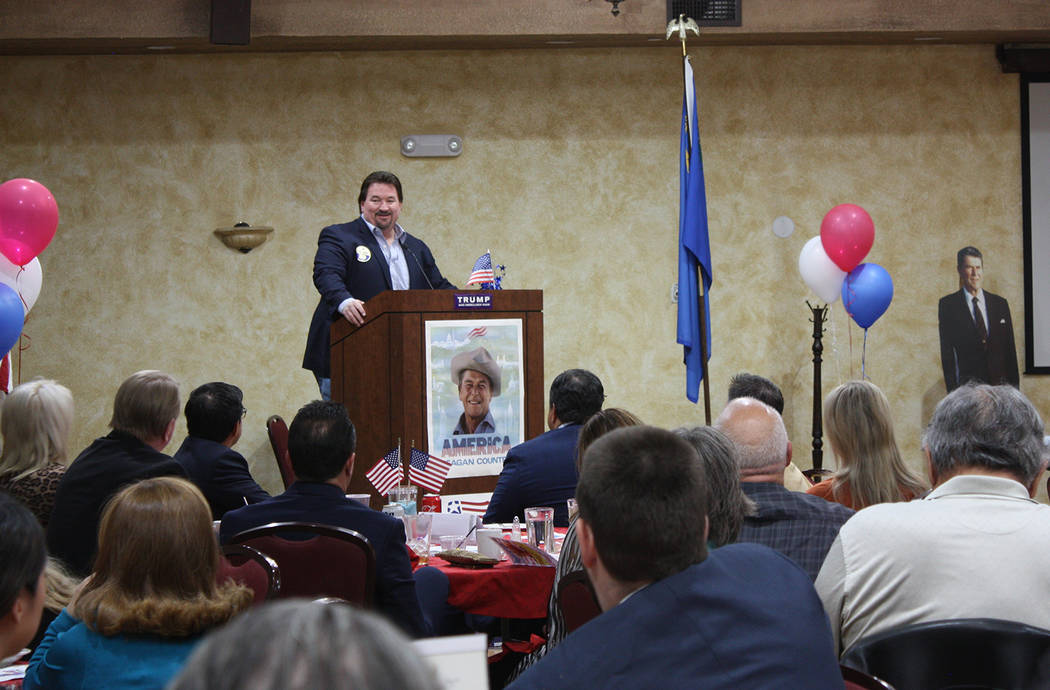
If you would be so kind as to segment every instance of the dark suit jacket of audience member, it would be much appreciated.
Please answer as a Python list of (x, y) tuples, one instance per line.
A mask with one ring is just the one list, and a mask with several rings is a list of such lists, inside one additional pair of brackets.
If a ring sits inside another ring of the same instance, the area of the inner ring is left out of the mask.
[(759, 482), (742, 482), (741, 486), (745, 494), (757, 504), (756, 514), (745, 518), (737, 541), (762, 544), (777, 550), (797, 563), (815, 580), (823, 562), (842, 525), (854, 514), (853, 510), (813, 495), (790, 491), (780, 484)]
[[(1012, 320), (1007, 299), (984, 290), (988, 326), (986, 347), (978, 342), (977, 327), (961, 290), (941, 298), (938, 307), (938, 314), (942, 367), (948, 393), (971, 380), (997, 385), (1006, 384), (1019, 387), (1019, 376)], [(966, 300), (971, 296), (966, 292)]]
[(107, 436), (97, 439), (72, 462), (59, 484), (51, 517), (47, 530), (47, 544), (49, 553), (63, 561), (75, 575), (82, 577), (91, 573), (97, 548), (97, 533), (102, 511), (107, 501), (124, 486), (143, 479), (161, 476), (187, 476), (183, 467), (169, 456), (154, 449), (130, 434), (114, 430)]
[[(314, 282), (321, 296), (312, 318), (302, 367), (322, 377), (330, 377), (330, 327), (333, 320), (340, 317), (338, 307), (346, 299), (350, 297), (365, 301), (386, 290), (392, 289), (389, 266), (374, 236), (363, 219), (359, 217), (352, 222), (328, 226), (321, 231), (314, 263)], [(406, 232), (404, 236), (405, 259), (409, 275), (409, 289), (455, 289), (454, 285), (442, 276), (429, 247), (422, 241)], [(368, 251), (358, 253), (358, 246)]]
[(777, 688), (842, 688), (842, 681), (828, 621), (810, 580), (794, 563), (765, 547), (751, 544), (733, 544), (712, 550), (705, 561), (645, 587), (573, 632), (509, 687), (514, 688), (702, 688), (706, 689)]
[(188, 436), (173, 457), (182, 465), (190, 479), (201, 491), (208, 501), (214, 520), (219, 520), (227, 511), (266, 500), (271, 496), (252, 479), (246, 460), (240, 453), (220, 443), (206, 439)]
[(511, 522), (516, 515), (523, 520), (525, 508), (549, 506), (555, 508), (554, 525), (561, 527), (568, 527), (567, 499), (574, 497), (578, 478), (575, 465), (578, 436), (581, 428), (579, 424), (569, 424), (552, 430), (510, 449), (484, 517), (484, 523)]
[(235, 535), (245, 530), (278, 521), (298, 521), (313, 522), (347, 528), (359, 532), (368, 539), (374, 549), (376, 560), (376, 607), (412, 636), (421, 637), (429, 633), (420, 607), (405, 540), (404, 524), (401, 520), (370, 508), (346, 497), (340, 489), (332, 484), (296, 481), (283, 493), (265, 501), (230, 511), (221, 519), (220, 540), (225, 545)]

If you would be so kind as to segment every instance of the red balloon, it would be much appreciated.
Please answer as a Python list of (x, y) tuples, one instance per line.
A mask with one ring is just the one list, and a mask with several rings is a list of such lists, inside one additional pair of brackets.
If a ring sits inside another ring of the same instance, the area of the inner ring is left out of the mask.
[(822, 221), (820, 235), (822, 245), (827, 255), (841, 270), (848, 272), (858, 266), (871, 249), (874, 239), (874, 225), (870, 216), (861, 206), (846, 203), (836, 206), (827, 213)]
[(49, 190), (40, 183), (30, 179), (18, 178), (0, 184), (0, 252), (15, 265), (25, 266), (44, 250), (54, 236), (58, 223), (58, 206)]

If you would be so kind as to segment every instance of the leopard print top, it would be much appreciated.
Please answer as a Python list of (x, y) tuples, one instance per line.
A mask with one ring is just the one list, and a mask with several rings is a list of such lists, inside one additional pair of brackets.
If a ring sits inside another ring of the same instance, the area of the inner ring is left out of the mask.
[(27, 506), (38, 519), (42, 526), (46, 528), (54, 504), (54, 500), (58, 485), (67, 468), (63, 465), (57, 464), (50, 464), (14, 481), (14, 474), (0, 477), (0, 490), (6, 491)]

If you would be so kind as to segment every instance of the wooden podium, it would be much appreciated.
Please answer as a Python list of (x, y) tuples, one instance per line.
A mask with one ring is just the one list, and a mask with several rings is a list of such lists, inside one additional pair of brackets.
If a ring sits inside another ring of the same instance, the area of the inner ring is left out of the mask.
[[(400, 441), (406, 480), (408, 476), (408, 451), (413, 440), (420, 450), (428, 450), (425, 322), (439, 320), (522, 319), (525, 398), (524, 410), (525, 440), (540, 435), (545, 429), (542, 299), (541, 290), (417, 290), (397, 291), (386, 290), (365, 303), (366, 321), (357, 328), (341, 317), (331, 327), (331, 351), (332, 399), (345, 405), (357, 430), (357, 452), (349, 493), (371, 493), (371, 506), (377, 509), (387, 501), (378, 495), (365, 477), (365, 473)], [(493, 491), (498, 475), (448, 479), (441, 493), (451, 494)], [(455, 309), (456, 295), (491, 295), (491, 309)]]

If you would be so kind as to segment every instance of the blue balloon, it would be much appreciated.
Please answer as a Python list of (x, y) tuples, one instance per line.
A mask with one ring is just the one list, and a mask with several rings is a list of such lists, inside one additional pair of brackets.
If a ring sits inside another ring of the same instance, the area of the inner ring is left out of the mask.
[(0, 284), (0, 356), (11, 350), (17, 343), (23, 329), (25, 312), (21, 298), (11, 287), (5, 284)]
[(861, 263), (847, 274), (841, 289), (841, 299), (847, 312), (859, 326), (866, 329), (884, 314), (893, 299), (893, 282), (888, 272), (878, 264), (870, 263)]

